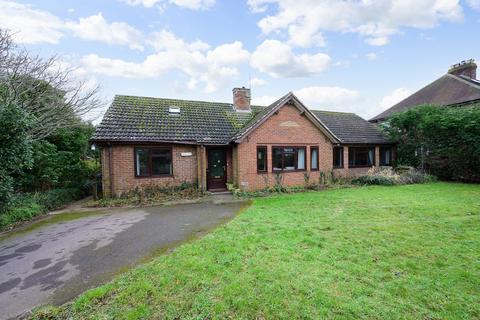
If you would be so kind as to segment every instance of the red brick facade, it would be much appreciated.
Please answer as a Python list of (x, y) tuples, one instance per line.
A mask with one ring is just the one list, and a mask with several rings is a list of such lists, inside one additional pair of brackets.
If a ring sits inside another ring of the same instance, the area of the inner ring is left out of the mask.
[[(291, 146), (306, 147), (306, 171), (294, 171), (282, 173), (283, 179), (282, 184), (287, 186), (304, 185), (304, 173), (310, 173), (310, 181), (318, 181), (319, 175), (319, 171), (311, 171), (310, 156), (310, 147), (318, 147), (319, 153), (319, 168), (324, 171), (332, 169), (332, 145), (330, 141), (311, 121), (301, 114), (299, 110), (294, 106), (286, 105), (268, 119), (245, 138), (236, 148), (237, 167), (233, 169), (237, 171), (235, 183), (242, 189), (249, 190), (261, 189), (275, 184), (275, 173), (272, 172), (272, 146)], [(267, 161), (268, 173), (257, 173), (257, 165), (256, 154), (257, 146), (267, 146)]]
[[(293, 186), (304, 185), (306, 172), (312, 182), (317, 182), (321, 172), (329, 172), (333, 170), (334, 174), (340, 176), (353, 176), (365, 172), (370, 168), (348, 168), (348, 146), (344, 146), (344, 168), (333, 169), (333, 145), (329, 138), (297, 108), (292, 105), (285, 105), (253, 131), (238, 144), (231, 146), (225, 146), (227, 161), (226, 166), (227, 182), (232, 183), (245, 190), (255, 190), (275, 185), (275, 174), (272, 169), (272, 147), (279, 146), (306, 147), (306, 169), (301, 171), (284, 171), (282, 182), (283, 186)], [(156, 185), (164, 186), (179, 184), (184, 181), (191, 182), (197, 182), (201, 188), (206, 188), (206, 176), (208, 147), (197, 145), (185, 145), (173, 144), (172, 149), (172, 157), (173, 175), (166, 177), (140, 178), (135, 176), (134, 145), (123, 145), (103, 146), (102, 154), (103, 191), (106, 196), (119, 195), (135, 188)], [(268, 173), (257, 173), (257, 146), (267, 146), (267, 163)], [(311, 159), (310, 152), (312, 147), (318, 148), (319, 170), (311, 170)], [(375, 165), (379, 165), (379, 146), (375, 148)]]
[[(104, 194), (108, 196), (113, 194), (118, 196), (137, 187), (143, 187), (151, 185), (155, 185), (164, 186), (180, 184), (184, 181), (193, 183), (197, 181), (197, 161), (196, 146), (184, 145), (172, 145), (172, 163), (173, 175), (164, 177), (135, 177), (134, 145), (112, 145), (114, 146), (102, 148), (102, 174)], [(111, 180), (114, 184), (109, 184)]]

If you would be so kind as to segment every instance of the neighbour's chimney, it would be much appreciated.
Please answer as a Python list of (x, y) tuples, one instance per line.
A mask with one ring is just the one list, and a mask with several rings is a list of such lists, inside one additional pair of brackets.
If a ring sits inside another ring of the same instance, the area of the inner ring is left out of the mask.
[(251, 112), (251, 108), (250, 101), (251, 100), (250, 89), (248, 89), (244, 87), (240, 88), (235, 88), (231, 91), (233, 91), (233, 106), (236, 112)]
[(470, 59), (471, 60), (461, 61), (461, 62), (451, 66), (451, 67), (447, 73), (455, 75), (459, 76), (463, 76), (476, 80), (476, 72), (477, 66), (474, 60)]

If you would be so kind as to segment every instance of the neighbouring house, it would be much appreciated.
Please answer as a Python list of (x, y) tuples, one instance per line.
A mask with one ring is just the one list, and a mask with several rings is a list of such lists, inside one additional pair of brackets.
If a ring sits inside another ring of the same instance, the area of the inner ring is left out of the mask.
[(337, 175), (354, 175), (364, 172), (373, 166), (391, 166), (394, 155), (394, 145), (388, 141), (375, 125), (352, 113), (346, 113), (310, 110), (294, 94), (289, 93), (266, 107), (250, 105), (250, 89), (236, 87), (233, 91), (233, 103), (223, 103), (126, 96), (116, 96), (97, 129), (91, 141), (101, 148), (101, 156), (104, 194), (108, 196), (121, 194), (137, 187), (174, 185), (184, 182), (196, 183), (204, 190), (216, 191), (225, 190), (227, 183), (232, 183), (245, 190), (255, 190), (274, 185), (277, 174), (282, 174), (284, 186), (304, 185), (304, 173), (309, 174), (312, 181), (318, 181), (321, 172), (333, 172)]
[(472, 59), (451, 66), (447, 73), (438, 79), (376, 116), (368, 121), (375, 123), (383, 122), (396, 113), (404, 111), (417, 106), (426, 104), (442, 106), (462, 106), (469, 105), (480, 102), (480, 82), (476, 77), (476, 72), (477, 66), (474, 60)]

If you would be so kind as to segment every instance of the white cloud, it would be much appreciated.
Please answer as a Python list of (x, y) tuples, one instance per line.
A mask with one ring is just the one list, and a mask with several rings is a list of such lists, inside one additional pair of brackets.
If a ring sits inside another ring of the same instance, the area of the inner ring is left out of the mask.
[(467, 0), (468, 5), (472, 8), (476, 10), (480, 11), (480, 0)]
[(98, 14), (83, 18), (80, 18), (78, 22), (67, 22), (66, 27), (72, 31), (75, 36), (84, 39), (98, 41), (112, 45), (126, 45), (133, 49), (142, 51), (144, 49), (142, 44), (143, 40), (142, 33), (125, 22), (116, 22), (108, 23), (104, 18), (100, 12)]
[(185, 8), (193, 10), (203, 10), (211, 8), (215, 5), (215, 0), (123, 0), (123, 2), (133, 6), (141, 5), (147, 8), (157, 7), (163, 10), (167, 3), (173, 4), (179, 7)]
[(251, 79), (250, 82), (252, 86), (262, 86), (266, 84), (266, 81), (265, 80), (260, 78), (255, 77)]
[(63, 22), (57, 17), (49, 13), (49, 12), (37, 9), (32, 6), (18, 3), (11, 1), (4, 1), (0, 0), (0, 27), (12, 30), (15, 41), (27, 44), (42, 43), (48, 43), (55, 44), (59, 42), (63, 35), (62, 29), (63, 27)]
[(383, 97), (379, 104), (379, 110), (382, 111), (386, 109), (391, 107), (397, 103), (401, 101), (413, 93), (410, 90), (406, 88), (396, 88), (392, 93), (388, 95)]
[(358, 91), (335, 86), (310, 86), (312, 87), (307, 87), (294, 91), (294, 94), (299, 98), (309, 107), (313, 109), (349, 111), (356, 111), (358, 107), (358, 102), (362, 100), (362, 98)]
[(377, 54), (373, 52), (369, 52), (371, 53), (366, 54), (366, 58), (371, 61), (376, 60), (377, 58)]
[[(291, 45), (300, 46), (323, 45), (324, 41), (322, 32), (328, 31), (357, 33), (365, 39), (370, 45), (381, 46), (387, 44), (391, 36), (400, 33), (403, 28), (416, 28), (421, 29), (432, 28), (444, 21), (450, 21), (457, 22), (463, 20), (463, 10), (458, 0), (393, 0), (377, 1), (365, 0), (361, 1), (313, 0), (249, 0), (248, 4), (253, 12), (265, 12), (268, 7), (273, 4), (272, 8), (276, 8), (276, 12), (261, 19), (258, 24), (265, 35), (286, 31)], [(475, 6), (478, 0), (470, 0), (470, 4)]]
[(156, 34), (157, 39), (165, 39), (161, 42), (154, 41), (150, 43), (158, 52), (147, 56), (142, 62), (133, 62), (116, 59), (104, 58), (94, 54), (84, 56), (82, 60), (85, 68), (93, 72), (111, 76), (151, 78), (158, 77), (170, 71), (177, 70), (190, 77), (186, 87), (190, 89), (195, 89), (200, 82), (203, 86), (203, 91), (212, 93), (239, 75), (238, 65), (248, 61), (249, 53), (243, 47), (242, 43), (238, 41), (221, 45), (208, 51), (209, 45), (198, 41), (189, 43), (167, 31), (162, 31)]
[(257, 96), (259, 97), (252, 96), (251, 104), (254, 105), (267, 106), (271, 104), (275, 101), (279, 99), (281, 97), (277, 97), (266, 95), (264, 96)]
[(257, 47), (251, 58), (251, 66), (274, 77), (296, 77), (307, 76), (319, 73), (325, 70), (331, 64), (331, 58), (327, 55), (322, 53), (312, 54), (295, 54), (290, 46), (279, 41), (275, 40), (266, 40)]

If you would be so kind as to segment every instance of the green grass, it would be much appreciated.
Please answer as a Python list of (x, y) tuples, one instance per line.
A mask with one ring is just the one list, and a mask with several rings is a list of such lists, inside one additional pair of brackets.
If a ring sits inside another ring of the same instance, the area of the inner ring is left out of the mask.
[(393, 187), (367, 187), (297, 194), (258, 199), (234, 220), (201, 239), (182, 246), (169, 255), (162, 256), (119, 277), (111, 283), (85, 293), (72, 303), (59, 309), (52, 308), (37, 313), (37, 317), (45, 316), (80, 319), (140, 319), (144, 318), (183, 319), (306, 319), (332, 318), (339, 319), (480, 319), (480, 185), (434, 183)]

